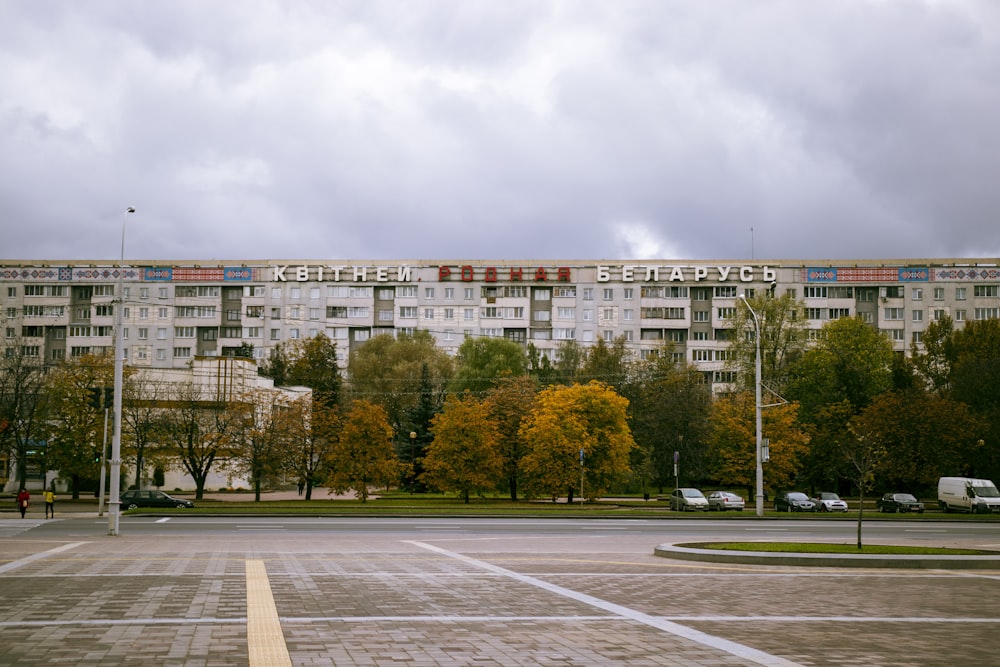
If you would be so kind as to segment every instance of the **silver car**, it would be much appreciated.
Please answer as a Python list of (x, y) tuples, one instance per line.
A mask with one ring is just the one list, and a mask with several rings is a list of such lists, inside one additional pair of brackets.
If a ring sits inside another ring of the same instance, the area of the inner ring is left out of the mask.
[(848, 512), (848, 504), (840, 498), (837, 493), (829, 492), (821, 492), (813, 499), (820, 512), (833, 512), (835, 511)]
[(742, 497), (734, 493), (726, 491), (717, 491), (710, 493), (707, 497), (709, 510), (716, 511), (721, 511), (732, 510), (743, 511), (745, 507), (745, 502)]
[(691, 488), (678, 488), (671, 493), (670, 506), (671, 510), (685, 511), (690, 510), (708, 510), (708, 501), (699, 489)]

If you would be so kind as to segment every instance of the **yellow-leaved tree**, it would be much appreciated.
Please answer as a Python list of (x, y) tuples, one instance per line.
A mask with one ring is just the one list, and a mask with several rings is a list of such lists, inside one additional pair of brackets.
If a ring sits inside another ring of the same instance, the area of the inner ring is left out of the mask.
[[(752, 497), (756, 470), (756, 454), (755, 401), (752, 392), (740, 392), (719, 398), (714, 407), (714, 430), (711, 445), (712, 475), (724, 485), (745, 487)], [(795, 482), (802, 465), (802, 460), (808, 451), (809, 437), (796, 423), (798, 403), (786, 403), (767, 407), (763, 412), (762, 433), (770, 442), (770, 459), (764, 466), (764, 483), (771, 490), (789, 489)]]
[(434, 439), (427, 448), (423, 461), (424, 472), (420, 479), (431, 488), (443, 491), (456, 491), (467, 504), (472, 493), (482, 493), (496, 489), (504, 471), (504, 459), (499, 447), (499, 432), (495, 421), (491, 418), (489, 405), (468, 393), (460, 397), (453, 395), (448, 398), (441, 413), (433, 417), (431, 430)]
[(522, 424), (520, 434), (527, 449), (520, 466), (527, 497), (556, 497), (568, 492), (570, 500), (583, 479), (583, 494), (590, 499), (600, 498), (613, 483), (622, 479), (630, 472), (629, 454), (636, 447), (627, 420), (628, 401), (604, 383), (593, 381), (585, 385), (553, 386), (539, 393), (535, 407)]
[(343, 419), (339, 440), (331, 447), (327, 457), (330, 472), (327, 481), (327, 487), (340, 494), (352, 489), (363, 502), (367, 501), (370, 487), (386, 487), (398, 479), (401, 469), (392, 444), (393, 431), (384, 408), (369, 401), (355, 399)]

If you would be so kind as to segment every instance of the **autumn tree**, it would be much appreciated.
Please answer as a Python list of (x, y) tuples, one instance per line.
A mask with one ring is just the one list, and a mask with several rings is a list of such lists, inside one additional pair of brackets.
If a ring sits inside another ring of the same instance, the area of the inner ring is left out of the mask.
[(196, 499), (203, 499), (207, 478), (220, 459), (227, 456), (236, 427), (235, 420), (240, 417), (237, 410), (230, 409), (229, 402), (220, 396), (202, 392), (198, 386), (190, 382), (174, 385), (170, 390), (162, 412), (163, 442), (175, 454), (171, 461), (191, 476), (196, 486)]
[(148, 460), (152, 456), (154, 465), (161, 464), (158, 448), (162, 427), (162, 411), (161, 403), (167, 399), (169, 391), (165, 383), (152, 379), (149, 374), (140, 371), (125, 373), (123, 385), (122, 416), (122, 451), (123, 459), (131, 460), (135, 467), (135, 487), (141, 489)]
[(244, 392), (234, 401), (230, 402), (228, 409), (232, 414), (230, 433), (227, 450), (228, 466), (230, 470), (246, 477), (252, 486), (255, 502), (259, 502), (262, 489), (267, 483), (278, 479), (284, 466), (289, 449), (285, 447), (287, 434), (280, 414), (287, 408), (279, 390), (258, 388)]
[(456, 368), (449, 390), (459, 394), (465, 391), (470, 391), (479, 397), (485, 394), (499, 377), (524, 375), (527, 371), (527, 358), (523, 346), (511, 340), (495, 337), (468, 337), (462, 342), (455, 357)]
[(520, 429), (523, 418), (533, 410), (538, 389), (535, 379), (528, 375), (501, 377), (486, 396), (485, 402), (491, 418), (497, 426), (499, 441), (498, 449), (503, 460), (504, 475), (511, 501), (517, 501), (520, 472), (520, 461), (526, 450), (526, 446), (520, 434)]
[(504, 461), (499, 448), (499, 434), (496, 423), (491, 419), (489, 405), (466, 392), (461, 397), (454, 395), (448, 398), (441, 413), (432, 420), (432, 431), (434, 438), (428, 447), (423, 461), (424, 469), (422, 480), (431, 488), (443, 491), (455, 491), (468, 504), (473, 493), (480, 494), (495, 489), (503, 473)]
[[(77, 500), (84, 480), (92, 481), (98, 479), (103, 459), (105, 409), (111, 408), (110, 395), (103, 390), (113, 386), (113, 365), (110, 358), (86, 355), (67, 361), (51, 372), (48, 378), (49, 404), (47, 467), (60, 471), (60, 475), (69, 480), (73, 498)], [(113, 423), (108, 420), (108, 433), (112, 433)], [(95, 407), (93, 396), (97, 396), (99, 403)]]
[(285, 463), (290, 474), (304, 483), (305, 499), (310, 501), (315, 483), (324, 475), (324, 467), (339, 437), (341, 420), (340, 409), (313, 402), (312, 397), (298, 399), (277, 414), (282, 424), (280, 428), (285, 435), (284, 439), (287, 456)]
[(0, 451), (9, 452), (16, 470), (18, 489), (25, 486), (30, 454), (36, 442), (45, 439), (48, 396), (47, 389), (47, 369), (41, 362), (38, 357), (28, 353), (23, 339), (18, 336), (8, 336), (0, 340)]
[(371, 487), (387, 487), (398, 478), (400, 464), (395, 454), (392, 442), (393, 430), (383, 406), (364, 400), (354, 400), (344, 417), (339, 439), (331, 448), (327, 461), (329, 471), (326, 485), (333, 491), (341, 493), (352, 489), (362, 501), (366, 503)]
[[(747, 302), (757, 315), (760, 329), (761, 377), (766, 393), (780, 396), (785, 392), (789, 377), (789, 370), (805, 351), (806, 343), (801, 304), (797, 302), (791, 292), (776, 297), (769, 291), (761, 291), (748, 298)], [(756, 345), (756, 324), (745, 303), (739, 303), (732, 318), (729, 348), (732, 355), (731, 368), (737, 371), (737, 382), (742, 389), (753, 390), (755, 381)]]
[(628, 401), (603, 383), (593, 381), (585, 385), (551, 386), (539, 393), (535, 407), (522, 424), (520, 434), (528, 450), (520, 462), (528, 497), (550, 496), (554, 498), (577, 487), (581, 479), (581, 451), (583, 459), (584, 494), (592, 500), (601, 497), (612, 484), (623, 479), (630, 472), (629, 455), (636, 446), (629, 428), (627, 417)]
[[(710, 453), (713, 463), (713, 476), (725, 485), (738, 485), (747, 489), (750, 496), (754, 496), (756, 483), (756, 437), (755, 398), (752, 392), (742, 391), (719, 398), (715, 404), (713, 420), (714, 428)], [(770, 407), (762, 413), (763, 429), (769, 440), (770, 460), (765, 463), (764, 480), (768, 487), (775, 490), (792, 488), (798, 480), (804, 454), (808, 449), (809, 437), (796, 422), (798, 405), (793, 402)]]

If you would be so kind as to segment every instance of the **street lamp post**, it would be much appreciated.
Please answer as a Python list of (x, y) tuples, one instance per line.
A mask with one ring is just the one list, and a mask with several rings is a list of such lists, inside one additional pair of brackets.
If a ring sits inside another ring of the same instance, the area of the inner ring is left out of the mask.
[(409, 432), (410, 442), (410, 461), (411, 465), (410, 480), (410, 490), (411, 496), (414, 492), (416, 472), (415, 461), (415, 441), (417, 433), (414, 431)]
[(762, 455), (762, 380), (761, 375), (760, 322), (757, 314), (750, 305), (744, 293), (739, 295), (749, 311), (753, 319), (755, 330), (755, 411), (756, 431), (755, 460), (756, 470), (755, 503), (756, 516), (763, 517), (764, 506)]
[(124, 212), (122, 220), (121, 247), (118, 281), (116, 290), (117, 304), (115, 311), (115, 347), (113, 401), (113, 428), (109, 491), (109, 518), (108, 535), (113, 536), (119, 535), (120, 503), (121, 433), (122, 427), (122, 401), (124, 336), (123, 323), (124, 297), (124, 256), (126, 221), (128, 214), (134, 213), (135, 209), (130, 206)]

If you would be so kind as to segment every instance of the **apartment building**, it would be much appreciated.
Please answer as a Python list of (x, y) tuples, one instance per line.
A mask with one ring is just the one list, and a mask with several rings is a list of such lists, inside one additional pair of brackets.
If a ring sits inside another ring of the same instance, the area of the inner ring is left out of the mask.
[(21, 345), (25, 353), (51, 363), (88, 353), (110, 352), (113, 345), (117, 283), (121, 275), (126, 363), (135, 367), (184, 368), (197, 357), (232, 356), (251, 348), (258, 359), (266, 358), (276, 344), (323, 333), (337, 342), (340, 362), (346, 368), (349, 352), (375, 335), (427, 330), (442, 348), (452, 354), (468, 336), (495, 336), (534, 346), (552, 358), (561, 343), (572, 339), (583, 346), (623, 337), (632, 353), (643, 357), (670, 340), (677, 356), (701, 368), (711, 382), (723, 385), (732, 380), (725, 371), (730, 323), (743, 295), (751, 297), (760, 290), (789, 293), (805, 305), (806, 328), (818, 331), (827, 320), (857, 315), (888, 334), (897, 350), (907, 352), (931, 321), (949, 314), (957, 323), (1000, 316), (1000, 258), (843, 261), (490, 261), (412, 260), (357, 262), (278, 260), (214, 262), (142, 261), (120, 268), (115, 261), (0, 261), (3, 335)]

